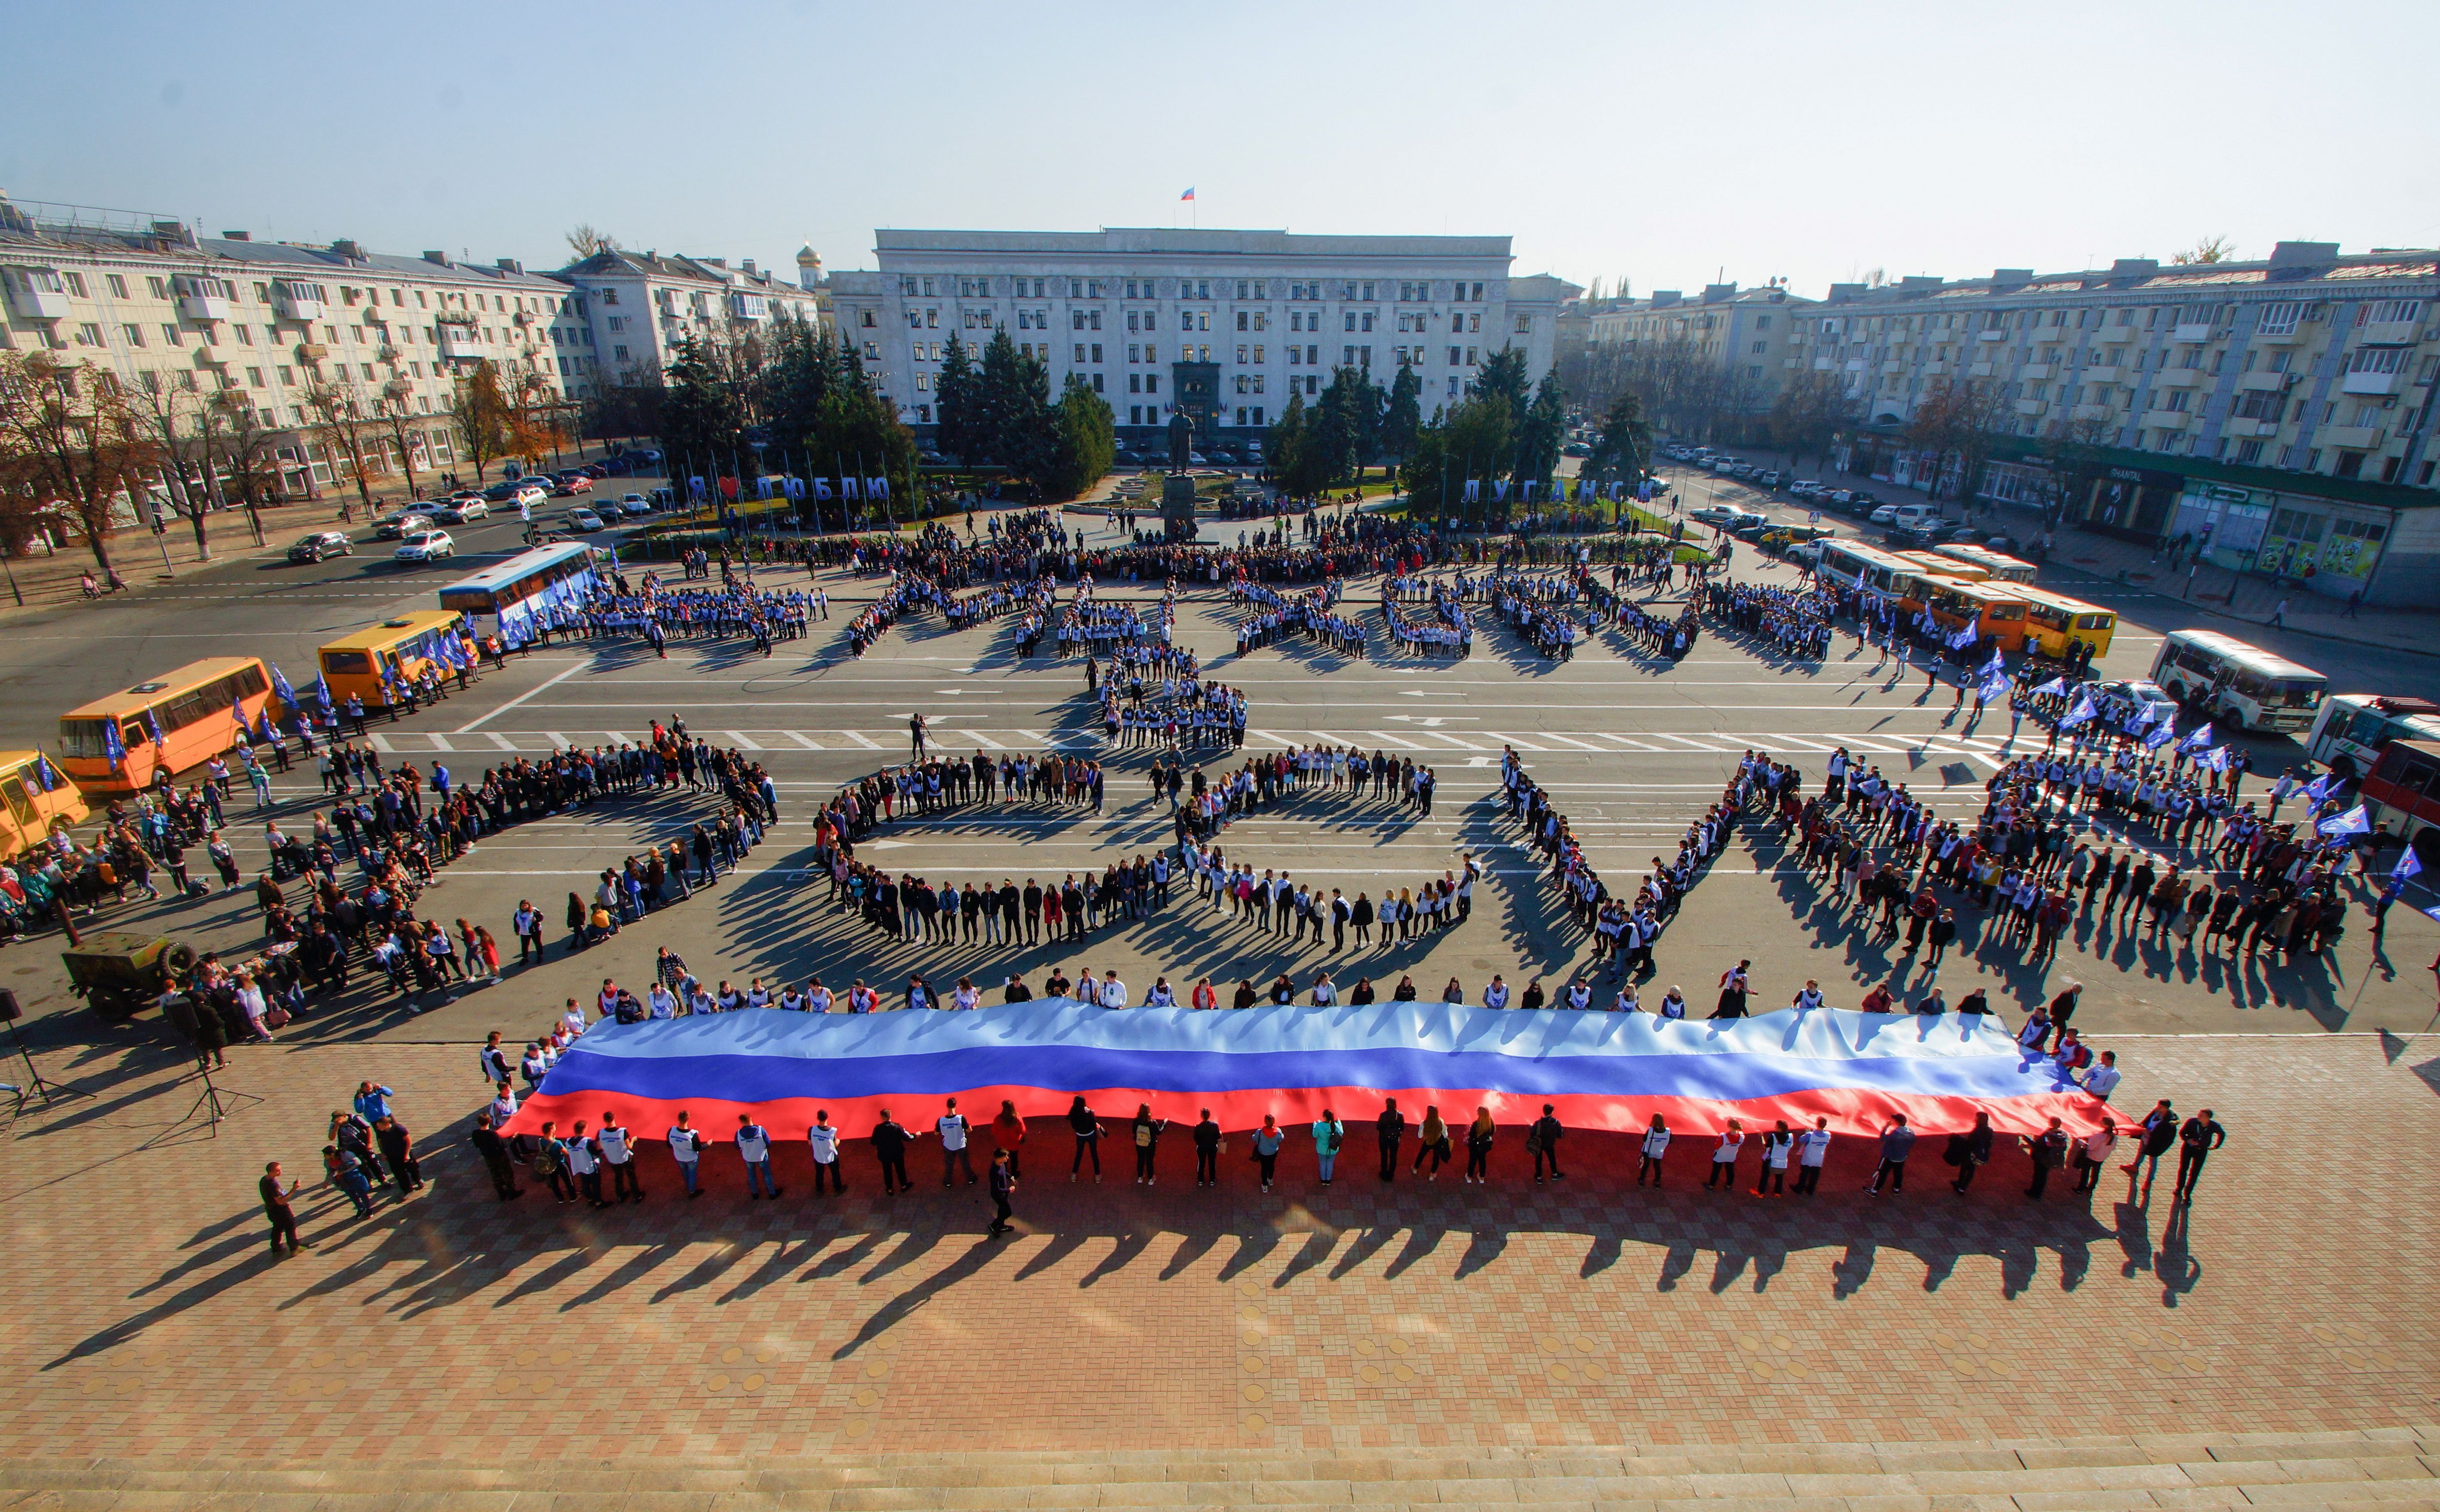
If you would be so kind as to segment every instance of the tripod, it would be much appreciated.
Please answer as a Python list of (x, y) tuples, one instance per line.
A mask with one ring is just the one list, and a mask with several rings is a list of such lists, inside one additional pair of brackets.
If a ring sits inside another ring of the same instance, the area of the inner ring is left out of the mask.
[(198, 1070), (203, 1081), (203, 1089), (192, 1107), (172, 1127), (181, 1127), (200, 1117), (205, 1118), (209, 1137), (216, 1139), (218, 1123), (237, 1112), (237, 1105), (242, 1102), (261, 1102), (261, 1097), (237, 1090), (222, 1091), (214, 1083), (208, 1059), (199, 1057)]
[(71, 1084), (55, 1083), (44, 1076), (32, 1057), (11, 1015), (8, 1025), (14, 1049), (26, 1065), (28, 1078), (26, 1088), (19, 1094), (18, 1102), (20, 1108), (28, 1098), (39, 1097), (46, 1107), (59, 1098), (92, 1097), (91, 1093)]

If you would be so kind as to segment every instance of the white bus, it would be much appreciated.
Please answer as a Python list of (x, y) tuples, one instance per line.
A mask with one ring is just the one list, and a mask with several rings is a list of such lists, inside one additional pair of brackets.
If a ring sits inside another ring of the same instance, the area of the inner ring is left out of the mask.
[(2202, 630), (2177, 630), (2165, 636), (2151, 673), (2152, 680), (2184, 706), (2252, 731), (2305, 731), (2310, 728), (2328, 693), (2324, 675), (2229, 636)]
[(578, 541), (528, 549), (498, 565), (440, 590), (440, 607), (470, 616), (492, 615), (503, 641), (511, 648), (536, 639), (535, 615), (553, 609), (580, 607), (591, 595), (596, 585), (597, 549)]
[(2440, 743), (2440, 704), (2413, 697), (2338, 693), (2327, 698), (2305, 742), (2309, 758), (2353, 779), (2371, 773), (2382, 751), (2391, 742), (2400, 739)]

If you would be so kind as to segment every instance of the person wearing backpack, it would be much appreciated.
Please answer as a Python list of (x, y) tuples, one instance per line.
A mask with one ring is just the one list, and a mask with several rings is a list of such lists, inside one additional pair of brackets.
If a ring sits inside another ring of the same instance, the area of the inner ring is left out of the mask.
[(1157, 1138), (1166, 1125), (1166, 1121), (1154, 1119), (1148, 1104), (1140, 1104), (1132, 1123), (1131, 1134), (1136, 1164), (1136, 1181), (1139, 1184), (1154, 1184), (1156, 1178), (1155, 1161)]
[(576, 1197), (576, 1187), (569, 1171), (565, 1149), (554, 1133), (555, 1123), (546, 1122), (540, 1128), (531, 1163), (535, 1178), (549, 1188), (558, 1203), (572, 1202)]
[(1495, 1124), (1486, 1107), (1480, 1107), (1466, 1135), (1467, 1165), (1463, 1179), (1467, 1183), (1488, 1184), (1487, 1157), (1495, 1140)]
[(1333, 1184), (1336, 1159), (1344, 1142), (1344, 1127), (1331, 1109), (1325, 1108), (1311, 1129), (1316, 1145), (1319, 1183), (1325, 1187)]
[(1277, 1157), (1284, 1139), (1283, 1131), (1278, 1125), (1274, 1115), (1266, 1113), (1262, 1126), (1253, 1137), (1251, 1158), (1259, 1163), (1262, 1172), (1261, 1190), (1266, 1193), (1270, 1191), (1275, 1178)]
[(1534, 1179), (1537, 1183), (1544, 1180), (1542, 1170), (1545, 1160), (1549, 1162), (1551, 1179), (1555, 1180), (1565, 1178), (1557, 1158), (1556, 1146), (1563, 1135), (1563, 1126), (1554, 1115), (1554, 1104), (1545, 1103), (1542, 1108), (1542, 1116), (1531, 1125), (1528, 1135), (1528, 1148), (1534, 1158)]

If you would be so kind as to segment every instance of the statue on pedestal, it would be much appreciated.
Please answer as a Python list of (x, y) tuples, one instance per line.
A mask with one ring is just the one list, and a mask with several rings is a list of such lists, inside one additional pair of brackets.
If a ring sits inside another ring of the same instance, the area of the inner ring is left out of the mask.
[(1193, 421), (1183, 411), (1174, 413), (1168, 426), (1168, 436), (1170, 450), (1170, 465), (1173, 471), (1185, 471), (1192, 463)]

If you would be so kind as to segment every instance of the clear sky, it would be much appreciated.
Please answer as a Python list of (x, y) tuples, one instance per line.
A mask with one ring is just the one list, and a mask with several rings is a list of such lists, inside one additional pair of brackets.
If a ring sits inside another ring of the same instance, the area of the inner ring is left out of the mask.
[(1801, 294), (1871, 269), (1974, 278), (2002, 264), (2052, 271), (2173, 251), (2213, 234), (2257, 257), (2281, 238), (2429, 248), (2440, 241), (2435, 112), (2413, 81), (2440, 40), (2440, 6), (2365, 0), (2340, 16), (2248, 1), (2023, 5), (1945, 3), (1473, 4), (887, 4), (415, 0), (404, 5), (20, 0), (5, 9), (15, 68), (0, 101), (0, 183), (13, 197), (148, 210), (283, 241), (354, 239), (387, 253), (438, 247), (558, 266), (567, 227), (587, 221), (631, 244), (779, 264), (810, 241), (833, 268), (870, 267), (874, 226), (1056, 229), (1180, 224), (1336, 233), (1510, 233), (1517, 269), (1648, 290), (1786, 276)]

